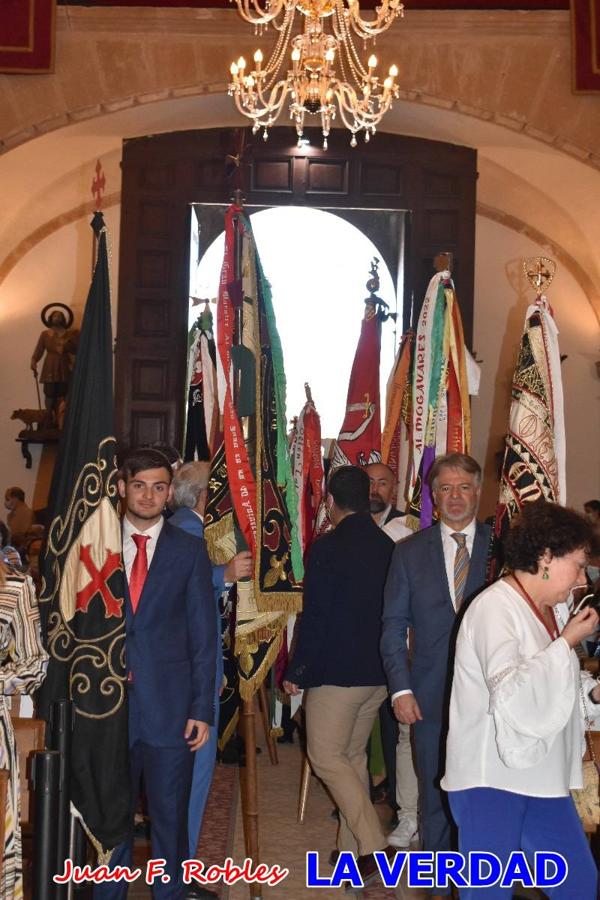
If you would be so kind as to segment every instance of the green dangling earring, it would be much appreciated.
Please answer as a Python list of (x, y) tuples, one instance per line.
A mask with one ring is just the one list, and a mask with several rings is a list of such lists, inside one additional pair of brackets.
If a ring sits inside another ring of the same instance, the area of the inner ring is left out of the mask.
[(548, 567), (544, 565), (543, 569), (542, 580), (546, 580), (545, 581), (549, 580), (549, 576)]

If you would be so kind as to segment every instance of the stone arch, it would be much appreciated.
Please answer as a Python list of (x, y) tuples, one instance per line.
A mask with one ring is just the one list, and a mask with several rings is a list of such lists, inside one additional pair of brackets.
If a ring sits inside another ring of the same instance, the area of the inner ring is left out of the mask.
[[(422, 11), (409, 13), (392, 35), (386, 34), (377, 44), (384, 64), (399, 57), (402, 101), (386, 120), (386, 130), (402, 131), (402, 111), (406, 106), (421, 105), (441, 110), (452, 110), (553, 147), (596, 168), (600, 168), (600, 100), (596, 97), (571, 94), (569, 14), (565, 11), (514, 12)], [(226, 94), (224, 75), (231, 52), (249, 51), (255, 38), (233, 10), (154, 9), (61, 7), (58, 12), (57, 69), (53, 75), (4, 77), (0, 81), (0, 153), (50, 131), (120, 110), (171, 100)], [(190, 127), (214, 124), (192, 121)]]

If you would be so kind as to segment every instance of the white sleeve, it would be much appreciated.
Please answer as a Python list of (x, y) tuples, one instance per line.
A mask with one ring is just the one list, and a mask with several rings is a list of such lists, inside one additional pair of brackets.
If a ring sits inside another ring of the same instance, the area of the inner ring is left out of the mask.
[(481, 604), (480, 615), (474, 617), (470, 639), (480, 663), (490, 696), (488, 712), (493, 716), (496, 732), (496, 741), (500, 757), (507, 767), (520, 769), (533, 766), (547, 755), (555, 738), (566, 725), (571, 715), (576, 698), (570, 647), (561, 636), (531, 657), (523, 656), (518, 622), (502, 603)]

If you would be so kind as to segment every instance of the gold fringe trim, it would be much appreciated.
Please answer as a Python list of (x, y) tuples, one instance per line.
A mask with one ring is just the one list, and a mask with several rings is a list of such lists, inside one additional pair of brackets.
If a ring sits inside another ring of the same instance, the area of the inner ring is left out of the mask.
[(240, 695), (243, 700), (251, 700), (260, 687), (277, 657), (281, 646), (285, 620), (282, 616), (282, 623), (279, 632), (273, 641), (260, 665), (251, 678), (245, 679), (240, 676)]
[(303, 606), (303, 592), (285, 593), (264, 593), (259, 590), (255, 591), (255, 596), (257, 608), (259, 612), (265, 612), (298, 613), (302, 612)]
[(230, 511), (224, 517), (217, 521), (206, 526), (204, 534), (207, 545), (209, 556), (213, 565), (226, 565), (236, 553), (233, 515)]
[(114, 848), (110, 850), (105, 851), (100, 843), (90, 830), (80, 813), (71, 802), (71, 813), (78, 819), (96, 854), (99, 865), (109, 865)]

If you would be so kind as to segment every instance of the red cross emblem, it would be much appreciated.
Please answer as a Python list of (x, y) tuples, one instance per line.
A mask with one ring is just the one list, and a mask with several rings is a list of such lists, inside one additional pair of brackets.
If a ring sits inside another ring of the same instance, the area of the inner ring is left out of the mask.
[(76, 609), (86, 613), (90, 602), (95, 593), (100, 593), (104, 604), (106, 618), (111, 616), (122, 617), (121, 609), (123, 600), (115, 598), (108, 586), (108, 579), (120, 568), (121, 562), (120, 553), (107, 551), (106, 559), (101, 569), (97, 569), (90, 554), (90, 544), (81, 546), (80, 553), (80, 559), (91, 579), (83, 589), (77, 592), (76, 599)]

